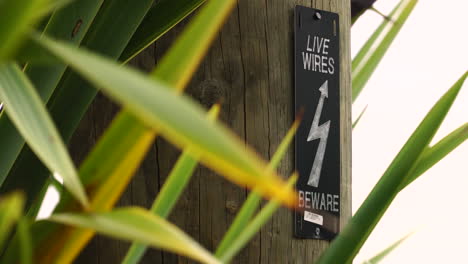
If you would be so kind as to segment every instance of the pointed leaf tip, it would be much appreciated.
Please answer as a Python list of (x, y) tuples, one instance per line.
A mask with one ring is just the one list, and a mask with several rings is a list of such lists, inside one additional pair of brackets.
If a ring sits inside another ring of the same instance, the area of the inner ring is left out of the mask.
[(94, 213), (87, 214), (79, 213), (64, 213), (52, 215), (48, 220), (60, 223), (94, 230), (100, 233), (121, 239), (135, 241), (141, 243), (148, 244), (156, 248), (160, 248), (186, 256), (204, 263), (215, 264), (220, 263), (214, 256), (176, 226), (158, 216), (154, 215), (146, 210), (136, 207), (118, 208), (110, 212)]

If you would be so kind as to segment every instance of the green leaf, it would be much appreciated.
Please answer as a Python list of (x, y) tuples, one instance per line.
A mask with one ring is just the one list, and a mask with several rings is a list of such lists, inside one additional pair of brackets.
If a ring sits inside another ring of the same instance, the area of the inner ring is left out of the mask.
[[(262, 209), (242, 231), (227, 247), (223, 253), (218, 255), (218, 254), (214, 255), (224, 263), (229, 263), (232, 259), (250, 240), (254, 236), (258, 233), (261, 228), (272, 216), (280, 206), (279, 201), (275, 200), (271, 200)], [(296, 183), (297, 179), (297, 174), (293, 174), (289, 179), (287, 183), (286, 188), (290, 189)]]
[(186, 256), (205, 263), (219, 263), (209, 252), (175, 226), (162, 218), (140, 208), (132, 207), (134, 208), (126, 208), (116, 209), (110, 212), (102, 213), (81, 214), (65, 213), (52, 215), (49, 220), (82, 228), (92, 229), (104, 234), (121, 239), (147, 244), (157, 248), (161, 248), (179, 254)]
[[(44, 67), (45, 66), (53, 66), (62, 63), (58, 60), (48, 52), (41, 47), (41, 46), (36, 43), (32, 41), (27, 41), (18, 52), (15, 57), (15, 61), (19, 64), (26, 65), (27, 70), (31, 65)], [(30, 66), (26, 64), (30, 63)]]
[[(75, 45), (79, 44), (83, 38), (102, 3), (104, 0), (79, 0), (53, 13), (44, 31), (47, 35), (62, 39), (66, 39)], [(24, 181), (14, 178), (7, 179), (5, 183), (10, 186), (4, 188), (2, 184), (10, 171), (20, 152), (24, 145), (24, 140), (18, 133), (12, 124), (10, 120), (4, 115), (0, 117), (0, 146), (2, 146), (2, 152), (0, 152), (0, 185), (2, 185), (1, 192), (7, 192), (18, 188), (18, 183), (30, 181), (30, 177)], [(40, 96), (44, 102), (48, 101), (66, 68), (65, 64), (41, 65), (27, 64), (24, 71), (33, 84)], [(8, 3), (24, 2), (24, 0), (19, 1), (2, 1)], [(41, 188), (41, 184), (36, 184), (37, 188)], [(28, 195), (27, 200), (34, 198)], [(13, 28), (17, 28), (16, 24)]]
[(88, 201), (85, 193), (73, 164), (63, 143), (53, 123), (34, 88), (25, 75), (16, 64), (4, 64), (0, 66), (0, 96), (5, 104), (5, 111), (29, 145), (50, 170), (63, 178), (65, 187), (80, 201), (83, 206), (88, 207)]
[(215, 257), (220, 257), (224, 255), (233, 242), (245, 228), (251, 220), (258, 208), (260, 204), (261, 200), (261, 196), (257, 191), (252, 191), (248, 196), (229, 228), (223, 237), (215, 252)]
[[(125, 0), (115, 0), (111, 1), (106, 1), (101, 8), (82, 44), (84, 47), (109, 58), (116, 59), (118, 58), (137, 29), (150, 8), (154, 1), (150, 0), (131, 1)], [(68, 141), (79, 122), (94, 98), (98, 91), (88, 82), (77, 74), (70, 70), (66, 72), (56, 90), (52, 99), (49, 103), (50, 109), (59, 129), (66, 139)]]
[(13, 58), (16, 52), (22, 44), (28, 32), (39, 18), (38, 11), (47, 4), (47, 0), (16, 0), (14, 1), (0, 1), (0, 64), (7, 60)]
[(352, 126), (352, 128), (353, 130), (358, 123), (362, 117), (365, 112), (366, 112), (368, 105), (366, 105), (364, 109), (361, 112), (357, 118), (353, 123)]
[[(137, 27), (145, 15), (144, 24), (148, 22), (149, 13), (145, 16), (153, 0), (137, 1), (116, 0), (105, 2), (100, 10), (81, 45), (112, 58), (118, 58)], [(77, 74), (71, 71), (67, 71), (58, 85), (48, 105), (52, 117), (65, 142), (68, 142), (79, 123), (98, 91)], [(49, 174), (49, 172), (28, 148), (24, 147), (7, 177), (16, 181), (6, 180), (4, 187), (5, 191), (20, 188), (26, 191), (33, 197), (37, 195)], [(31, 41), (25, 50), (35, 54), (35, 62), (52, 64), (58, 60), (36, 43)], [(162, 7), (170, 7), (177, 5), (194, 4), (184, 1), (167, 1), (158, 3), (149, 10), (154, 10), (153, 15), (158, 15), (158, 19), (169, 12)], [(169, 24), (162, 20), (160, 24), (151, 24), (151, 29), (157, 30), (161, 34), (153, 37), (158, 38), (170, 28), (180, 21), (173, 18)], [(34, 180), (23, 180), (33, 171), (35, 175)], [(32, 200), (27, 200), (26, 207), (30, 204)], [(188, 11), (183, 8), (179, 12)], [(170, 14), (177, 16), (172, 10)]]
[(321, 257), (318, 262), (319, 264), (328, 263), (350, 263), (353, 259), (400, 190), (403, 183), (407, 181), (409, 175), (408, 174), (423, 152), (428, 146), (441, 124), (453, 103), (461, 88), (464, 81), (468, 75), (467, 71), (437, 102), (422, 121), (402, 148), (356, 213), (341, 232), (335, 239)]
[(390, 14), (388, 18), (384, 20), (358, 53), (352, 62), (352, 101), (354, 102), (371, 76), (393, 41), (396, 37), (405, 22), (413, 10), (418, 1), (419, 0), (401, 0), (395, 8)]
[(275, 170), (276, 170), (287, 151), (291, 143), (302, 120), (302, 117), (303, 113), (301, 112), (297, 115), (295, 120), (278, 146), (270, 161), (268, 165), (270, 169)]
[[(146, 150), (150, 147), (156, 135), (156, 131), (139, 121), (131, 112), (123, 110), (114, 120), (112, 124), (84, 162), (80, 171), (85, 186), (90, 189), (91, 199), (91, 209), (96, 210), (106, 210), (113, 207), (131, 178), (135, 170), (145, 155)], [(192, 49), (186, 50), (180, 48), (181, 44), (177, 41), (168, 53), (178, 53), (180, 63), (172, 70), (185, 78), (190, 78), (193, 69), (184, 67), (187, 65), (197, 65), (203, 54), (207, 51), (209, 43), (206, 39), (212, 39), (233, 6), (234, 1), (210, 1), (189, 24), (196, 25), (195, 29), (185, 30), (181, 37), (187, 35), (193, 47), (197, 47), (197, 53), (193, 54)], [(49, 225), (37, 227), (34, 236), (36, 240), (36, 246), (45, 244), (49, 248), (58, 248), (62, 250), (36, 251), (36, 257), (39, 263), (48, 263), (52, 262), (67, 263), (72, 261), (93, 235), (93, 231), (73, 228), (60, 228), (48, 222)], [(66, 195), (61, 198), (61, 204), (56, 208), (56, 212), (75, 208), (74, 203)], [(160, 67), (164, 62), (159, 62)], [(43, 254), (48, 251), (48, 255)]]
[[(124, 0), (114, 0), (112, 1), (106, 1), (101, 8), (82, 43), (82, 45), (109, 57), (117, 59), (153, 2), (153, 0), (132, 1)], [(65, 142), (69, 141), (73, 133), (94, 97), (98, 91), (77, 74), (71, 71), (66, 71), (48, 103), (48, 108), (53, 119)], [(26, 204), (27, 208), (31, 203), (33, 198), (37, 195), (49, 176), (49, 172), (35, 156), (28, 147), (24, 147), (7, 178), (15, 179), (15, 181), (6, 179), (4, 190), (19, 188), (25, 190), (31, 197)], [(35, 176), (33, 180), (25, 179), (33, 173)], [(36, 44), (49, 57), (53, 56), (49, 53), (44, 51), (42, 47)], [(120, 11), (125, 9), (125, 13)]]
[(40, 191), (35, 197), (30, 207), (28, 209), (25, 205), (25, 211), (28, 210), (27, 211), (26, 215), (31, 219), (36, 219), (38, 215), (40, 209), (45, 198), (47, 192), (49, 188), (53, 186), (52, 182), (58, 181), (56, 179), (51, 176), (46, 183), (47, 184), (44, 184), (40, 190)]
[(5, 241), (8, 237), (11, 231), (13, 226), (19, 219), (22, 213), (24, 198), (22, 194), (16, 192), (11, 194), (3, 196), (0, 200), (0, 251), (2, 251)]
[(209, 1), (191, 21), (172, 47), (168, 53), (162, 58), (154, 72), (151, 75), (167, 83), (179, 92), (185, 87), (207, 51), (211, 42), (215, 39), (218, 31), (223, 24), (232, 9), (237, 2), (233, 0), (216, 0), (214, 1)]
[(49, 1), (51, 0), (47, 0), (47, 5), (40, 6), (42, 7), (41, 8), (36, 10), (35, 13), (35, 15), (39, 18), (44, 17), (53, 12), (60, 9), (73, 2), (75, 0), (52, 0), (52, 2)]
[[(226, 233), (223, 237), (221, 241), (216, 250), (215, 255), (220, 256), (224, 254), (228, 248), (232, 243), (239, 235), (247, 225), (252, 218), (257, 209), (260, 204), (261, 199), (261, 195), (254, 190), (249, 195), (236, 216), (233, 222)], [(286, 152), (294, 137), (302, 118), (302, 112), (296, 119), (284, 138), (283, 138), (281, 142), (269, 163), (269, 169), (275, 170), (286, 153)]]
[[(90, 195), (90, 211), (109, 211), (117, 201), (144, 157), (154, 138), (153, 132), (142, 125), (131, 125), (135, 118), (123, 112), (117, 116), (114, 122), (116, 123), (115, 129), (106, 131), (102, 138), (84, 162), (80, 169), (80, 176)], [(36, 263), (71, 263), (95, 233), (91, 230), (63, 227), (59, 228), (56, 224), (48, 222), (42, 223), (42, 227), (37, 225), (32, 229), (35, 240), (35, 257)], [(54, 212), (64, 212), (76, 209), (76, 205), (69, 195), (64, 192)], [(135, 144), (135, 137), (140, 140)], [(43, 245), (47, 245), (45, 251)], [(52, 250), (57, 248), (61, 250)]]
[[(296, 201), (294, 192), (282, 190), (283, 183), (273, 171), (267, 171), (266, 166), (253, 151), (244, 147), (242, 142), (224, 126), (206, 120), (203, 108), (189, 97), (175, 94), (164, 82), (149, 79), (141, 73), (130, 68), (126, 69), (115, 63), (98, 56), (43, 37), (36, 40), (57, 56), (62, 59), (110, 96), (117, 100), (144, 122), (158, 131), (170, 141), (181, 148), (189, 147), (194, 154), (200, 156), (200, 161), (206, 165), (234, 182), (251, 187), (255, 186), (262, 194), (282, 200), (285, 204), (292, 205)], [(165, 65), (163, 60), (161, 67)]]
[(410, 233), (397, 241), (385, 249), (375, 256), (368, 260), (363, 263), (364, 264), (376, 264), (378, 263), (388, 255), (405, 241), (408, 237), (412, 235), (412, 233)]
[(30, 227), (30, 222), (27, 218), (23, 217), (18, 223), (17, 229), (18, 237), (20, 252), (20, 263), (25, 264), (32, 264), (33, 262), (32, 249), (32, 245)]
[(468, 123), (466, 123), (460, 127), (452, 132), (437, 143), (435, 145), (424, 150), (419, 159), (408, 174), (408, 178), (404, 183), (402, 189), (418, 178), (421, 175), (442, 159), (461, 144), (468, 139)]
[(160, 1), (152, 7), (131, 39), (121, 56), (119, 60), (126, 62), (130, 60), (158, 39), (177, 24), (194, 11), (206, 1), (204, 0), (172, 0), (170, 1)]
[[(171, 171), (159, 193), (151, 208), (152, 213), (166, 219), (172, 210), (179, 198), (189, 181), (197, 165), (197, 157), (190, 154), (190, 149), (186, 149), (182, 154)], [(122, 264), (138, 263), (143, 256), (147, 248), (145, 244), (132, 243), (132, 244), (123, 261)], [(208, 120), (215, 120), (219, 114), (220, 106), (217, 104), (213, 106), (208, 114)]]

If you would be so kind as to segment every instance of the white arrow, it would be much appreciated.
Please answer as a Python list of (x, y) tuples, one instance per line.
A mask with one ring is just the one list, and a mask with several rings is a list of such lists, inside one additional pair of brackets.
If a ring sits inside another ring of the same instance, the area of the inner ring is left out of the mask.
[(323, 161), (326, 148), (326, 145), (329, 132), (330, 124), (330, 120), (326, 122), (319, 126), (319, 122), (322, 110), (325, 97), (329, 98), (328, 97), (328, 80), (326, 80), (319, 89), (321, 95), (310, 130), (307, 141), (311, 141), (316, 139), (320, 139), (319, 146), (318, 146), (314, 161), (307, 184), (314, 187), (318, 187), (321, 171)]

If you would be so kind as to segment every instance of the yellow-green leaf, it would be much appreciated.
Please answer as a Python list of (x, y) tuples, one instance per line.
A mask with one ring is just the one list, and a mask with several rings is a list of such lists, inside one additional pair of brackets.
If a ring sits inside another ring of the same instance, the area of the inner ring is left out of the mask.
[[(197, 163), (198, 157), (192, 155), (189, 149), (185, 149), (168, 176), (158, 195), (151, 208), (152, 213), (166, 219), (175, 205), (183, 191), (187, 185), (196, 167)], [(133, 242), (125, 257), (122, 264), (137, 264), (146, 251), (146, 245)], [(210, 110), (208, 114), (208, 120), (215, 120), (219, 114), (220, 108), (219, 104), (215, 104)]]
[(258, 158), (256, 154), (248, 148), (224, 126), (218, 123), (209, 122), (204, 116), (205, 112), (203, 108), (189, 97), (175, 94), (164, 82), (150, 79), (139, 72), (130, 68), (124, 68), (114, 62), (80, 49), (42, 37), (37, 41), (55, 55), (66, 62), (86, 78), (122, 104), (143, 122), (152, 127), (174, 144), (182, 148), (189, 147), (194, 154), (199, 155), (202, 163), (235, 182), (239, 184), (257, 188), (259, 192), (270, 197), (274, 197), (289, 205), (293, 205), (296, 201), (294, 191), (282, 189), (283, 183), (273, 171), (267, 169), (266, 164)]
[(40, 16), (40, 10), (47, 5), (48, 0), (9, 0), (5, 1), (0, 1), (0, 64), (6, 60), (13, 58), (17, 50), (18, 50), (27, 34)]
[[(44, 30), (45, 34), (53, 36), (60, 39), (65, 39), (76, 45), (80, 43), (104, 0), (81, 0), (76, 1), (62, 9), (55, 11), (51, 16)], [(26, 182), (39, 188), (41, 184), (35, 179), (31, 181), (22, 177), (22, 176), (31, 174), (27, 172), (18, 173), (21, 175), (14, 179), (7, 177), (14, 165), (18, 168), (17, 163), (21, 150), (24, 146), (24, 139), (19, 135), (10, 121), (4, 116), (0, 116), (0, 144), (3, 150), (0, 154), (0, 181), (1, 191), (8, 191), (17, 189), (18, 187), (23, 188), (20, 183)], [(32, 63), (26, 63), (24, 71), (33, 84), (44, 103), (48, 101), (66, 68), (66, 64), (58, 63), (45, 66)], [(52, 57), (39, 51), (38, 45), (25, 45), (21, 52), (26, 51), (40, 57)], [(33, 197), (38, 192), (34, 192), (26, 198), (27, 205)], [(22, 0), (16, 1), (10, 1), (2, 1), (7, 3), (26, 2)], [(32, 44), (32, 41), (25, 41), (25, 44)], [(36, 161), (35, 156), (31, 155), (33, 160)], [(13, 29), (17, 30), (18, 24)], [(34, 11), (40, 12), (40, 8)], [(22, 165), (21, 169), (27, 167)], [(31, 190), (27, 190), (28, 194)]]
[(204, 0), (173, 0), (169, 1), (158, 1), (149, 11), (121, 55), (120, 60), (126, 62), (130, 60), (158, 39), (177, 24), (194, 11), (206, 1)]
[(186, 256), (205, 263), (219, 263), (210, 253), (174, 225), (168, 222), (162, 218), (140, 208), (132, 207), (134, 208), (126, 208), (116, 209), (110, 212), (100, 213), (81, 214), (65, 213), (52, 215), (49, 220), (57, 222), (82, 228), (91, 229), (104, 234), (121, 239), (147, 244), (157, 248), (161, 248), (179, 254)]
[[(143, 125), (132, 125), (134, 117), (123, 112), (118, 115), (114, 121), (117, 125), (114, 130), (106, 131), (101, 140), (93, 150), (80, 169), (80, 175), (89, 193), (90, 201), (90, 211), (106, 211), (111, 209), (120, 197), (140, 163), (144, 158), (154, 138), (154, 132)], [(68, 227), (59, 227), (55, 224), (50, 222), (38, 222), (33, 227), (33, 233), (35, 240), (35, 263), (39, 264), (58, 263), (71, 263), (94, 234), (93, 230)], [(69, 195), (63, 194), (54, 212), (64, 212), (76, 209), (76, 205)], [(135, 144), (135, 138), (139, 139)], [(43, 250), (44, 246), (49, 250)]]
[[(216, 250), (215, 255), (220, 256), (224, 254), (227, 249), (232, 243), (239, 235), (244, 229), (252, 218), (258, 207), (261, 201), (261, 197), (259, 193), (254, 190), (249, 195), (236, 216), (229, 228), (227, 232), (226, 232)], [(269, 166), (271, 169), (275, 170), (286, 153), (287, 150), (293, 139), (302, 118), (302, 116), (298, 116), (295, 121), (281, 142), (270, 161)]]
[[(90, 192), (92, 210), (107, 210), (112, 207), (118, 199), (145, 155), (145, 151), (150, 147), (156, 135), (156, 131), (140, 121), (129, 111), (123, 110), (115, 119), (91, 153), (85, 160), (80, 170), (83, 181)], [(188, 80), (199, 62), (208, 49), (210, 42), (233, 6), (234, 0), (225, 1), (210, 1), (192, 20), (189, 27), (182, 33), (181, 37), (190, 43), (191, 49), (183, 49), (185, 44), (177, 41), (168, 52), (168, 56), (172, 53), (178, 54), (178, 63), (172, 70), (171, 74), (164, 74), (158, 77), (166, 82), (170, 80), (163, 77), (175, 78), (174, 74), (179, 75), (181, 81), (169, 84), (174, 85), (180, 92), (184, 86), (184, 80)], [(70, 263), (84, 247), (94, 233), (90, 230), (77, 229), (72, 227), (57, 228), (52, 222), (46, 226), (37, 226), (34, 233), (36, 240), (36, 247), (46, 244), (48, 248), (60, 248), (60, 250), (51, 250), (44, 254), (44, 250), (36, 249), (36, 263), (49, 263), (53, 262)], [(60, 205), (56, 208), (57, 212), (70, 209), (75, 207), (68, 196), (62, 196)], [(163, 67), (164, 62), (159, 62), (158, 68)]]
[[(241, 250), (242, 250), (249, 241), (253, 237), (258, 233), (261, 228), (272, 216), (280, 206), (280, 202), (276, 200), (270, 200), (254, 218), (243, 229), (237, 237), (235, 237), (222, 253), (215, 255), (224, 263), (229, 263), (234, 256)], [(285, 188), (292, 189), (297, 180), (298, 175), (295, 172), (289, 179)]]
[(0, 198), (0, 251), (2, 251), (4, 242), (8, 237), (14, 224), (18, 221), (22, 213), (24, 198), (22, 194), (17, 192), (4, 196)]
[(18, 223), (17, 230), (18, 238), (18, 242), (20, 250), (20, 258), (21, 264), (33, 264), (32, 241), (30, 229), (31, 222), (26, 217), (22, 217)]
[(86, 207), (88, 206), (88, 201), (82, 185), (78, 177), (76, 170), (60, 137), (39, 96), (25, 75), (16, 64), (10, 63), (0, 65), (0, 95), (5, 105), (5, 111), (27, 142), (30, 147), (53, 173), (60, 175), (63, 179), (65, 187)]

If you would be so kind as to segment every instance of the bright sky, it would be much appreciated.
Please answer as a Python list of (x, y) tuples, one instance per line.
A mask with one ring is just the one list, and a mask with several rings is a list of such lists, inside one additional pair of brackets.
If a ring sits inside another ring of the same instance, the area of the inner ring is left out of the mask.
[[(362, 93), (353, 106), (353, 115), (355, 119), (367, 104), (368, 109), (353, 132), (353, 211), (357, 209), (418, 124), (436, 101), (468, 68), (468, 1), (458, 0), (420, 0), (415, 9)], [(468, 177), (468, 144), (466, 142), (401, 193), (389, 209), (357, 257), (355, 263), (359, 263), (373, 256), (400, 238), (411, 232), (417, 231), (381, 263), (467, 263), (466, 250), (468, 250)], [(450, 132), (468, 121), (468, 86), (466, 83), (436, 136), (436, 142)], [(383, 18), (375, 13), (368, 12), (352, 27), (352, 51), (353, 57)], [(378, 0), (375, 6), (379, 11), (388, 14), (399, 0)]]

